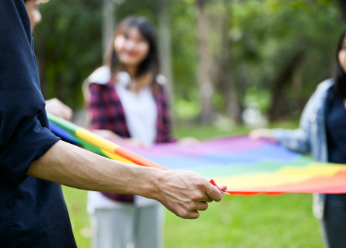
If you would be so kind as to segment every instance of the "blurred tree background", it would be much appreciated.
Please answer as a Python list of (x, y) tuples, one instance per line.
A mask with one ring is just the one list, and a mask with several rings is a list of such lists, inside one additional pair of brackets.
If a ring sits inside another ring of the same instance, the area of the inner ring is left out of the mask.
[(332, 68), (335, 58), (335, 47), (343, 25), (343, 18), (346, 14), (344, 1), (338, 0), (183, 0), (52, 0), (41, 6), (43, 21), (35, 30), (35, 47), (40, 69), (41, 82), (43, 94), (47, 98), (57, 97), (76, 110), (83, 107), (81, 84), (96, 68), (102, 65), (103, 9), (102, 4), (106, 1), (113, 1), (114, 13), (110, 12), (115, 23), (129, 15), (142, 15), (151, 21), (157, 29), (161, 49), (164, 73), (170, 81), (169, 87), (176, 122), (196, 121), (209, 124), (218, 119), (228, 119), (232, 122), (242, 124), (245, 116), (260, 121), (256, 116), (256, 109), (261, 113), (262, 119), (271, 121), (288, 120), (296, 120), (309, 97), (320, 82), (332, 76)]
[[(243, 122), (258, 125), (264, 125), (269, 122), (288, 121), (269, 125), (269, 127), (279, 127), (294, 128), (306, 102), (320, 82), (332, 76), (332, 69), (336, 57), (335, 48), (346, 17), (346, 5), (344, 0), (49, 0), (40, 0), (45, 3), (41, 8), (44, 21), (34, 29), (35, 48), (40, 70), (42, 90), (46, 99), (57, 97), (78, 112), (85, 107), (81, 87), (83, 82), (102, 62), (105, 39), (118, 22), (128, 15), (141, 15), (150, 20), (157, 29), (162, 63), (162, 71), (169, 81), (168, 90), (172, 99), (177, 137), (193, 136), (202, 139), (220, 135), (244, 133), (250, 131)], [(168, 212), (166, 222), (166, 247), (319, 247), (323, 247), (318, 231), (318, 223), (311, 215), (311, 196), (304, 194), (290, 194), (282, 196), (227, 197), (219, 204), (211, 204), (210, 208), (199, 220), (192, 222), (182, 221)], [(79, 247), (90, 247), (90, 227), (86, 210), (86, 192), (64, 187), (64, 192), (67, 202), (74, 232)]]

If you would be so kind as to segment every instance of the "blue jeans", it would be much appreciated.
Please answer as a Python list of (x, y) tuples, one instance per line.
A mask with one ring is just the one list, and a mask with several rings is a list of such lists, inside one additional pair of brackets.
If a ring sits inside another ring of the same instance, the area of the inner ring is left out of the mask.
[(321, 221), (326, 247), (331, 248), (346, 248), (346, 194), (326, 194), (325, 212), (323, 220)]

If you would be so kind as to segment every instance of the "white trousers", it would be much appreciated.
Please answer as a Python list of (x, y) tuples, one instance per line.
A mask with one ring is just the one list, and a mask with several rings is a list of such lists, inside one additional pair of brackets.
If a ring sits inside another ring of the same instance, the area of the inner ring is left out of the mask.
[(93, 234), (92, 243), (92, 248), (163, 248), (163, 236), (164, 208), (159, 204), (154, 204), (156, 205), (144, 206), (145, 207), (130, 206), (126, 208), (112, 209), (96, 209), (94, 215), (92, 215), (91, 222)]

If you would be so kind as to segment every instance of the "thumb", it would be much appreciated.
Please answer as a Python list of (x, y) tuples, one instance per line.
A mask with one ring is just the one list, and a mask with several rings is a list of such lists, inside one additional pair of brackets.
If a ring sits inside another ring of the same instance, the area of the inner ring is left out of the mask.
[(226, 185), (223, 185), (219, 186), (219, 188), (222, 192), (223, 191), (227, 190), (227, 186)]
[(223, 196), (219, 189), (215, 186), (214, 186), (211, 184), (209, 184), (206, 193), (210, 199), (211, 198), (213, 200), (218, 202), (221, 201), (221, 200)]

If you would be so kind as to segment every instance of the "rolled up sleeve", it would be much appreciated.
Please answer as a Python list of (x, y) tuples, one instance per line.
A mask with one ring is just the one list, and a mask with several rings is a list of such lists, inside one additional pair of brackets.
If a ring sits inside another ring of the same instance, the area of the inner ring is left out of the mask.
[(45, 103), (41, 93), (36, 59), (33, 49), (33, 42), (31, 36), (29, 19), (24, 4), (22, 0), (8, 0), (0, 2), (0, 108), (0, 173), (4, 173), (15, 183), (19, 183), (24, 179), (30, 165), (33, 161), (38, 159), (56, 143), (60, 139), (50, 132), (45, 109)]

